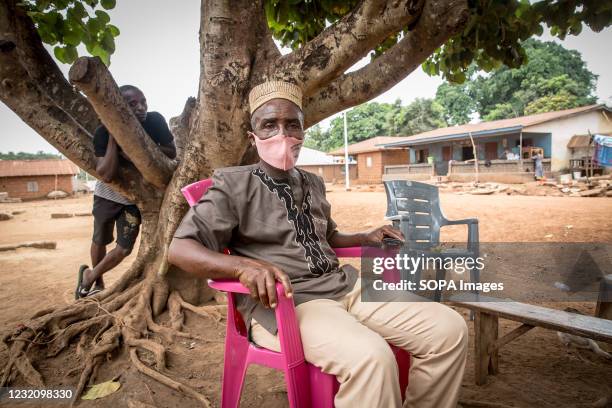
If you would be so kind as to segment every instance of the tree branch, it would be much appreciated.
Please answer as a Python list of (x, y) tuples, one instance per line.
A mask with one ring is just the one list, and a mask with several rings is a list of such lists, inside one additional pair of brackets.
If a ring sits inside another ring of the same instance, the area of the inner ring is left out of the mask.
[(467, 3), (463, 0), (439, 0), (437, 1), (427, 1), (420, 18), (411, 31), (395, 45), (381, 56), (359, 70), (344, 74), (316, 92), (305, 100), (305, 112), (306, 128), (335, 113), (369, 100), (388, 90), (403, 79), (415, 69), (439, 47), (445, 43), (451, 36), (458, 32), (467, 20)]
[(25, 10), (17, 5), (17, 0), (0, 0), (0, 26), (2, 30), (0, 34), (0, 41), (11, 42), (15, 45), (15, 51), (20, 62), (30, 77), (37, 85), (56, 105), (73, 118), (88, 131), (93, 133), (99, 122), (94, 110), (85, 98), (70, 85), (54, 61), (44, 47), (31, 19), (25, 14)]
[(419, 18), (425, 0), (409, 0), (388, 2), (380, 0), (365, 0), (359, 6), (322, 32), (315, 38), (298, 50), (282, 58), (279, 63), (279, 72), (291, 78), (298, 80), (306, 96), (312, 94), (315, 90), (333, 80), (358, 61), (389, 36), (396, 33)]
[(169, 127), (173, 135), (177, 153), (176, 157), (180, 161), (183, 155), (185, 146), (188, 140), (191, 120), (194, 109), (196, 106), (196, 99), (193, 97), (189, 97), (186, 102), (182, 112), (179, 116), (171, 118), (169, 121)]
[[(29, 76), (21, 64), (15, 50), (15, 45), (10, 42), (0, 42), (0, 99), (28, 125), (79, 167), (96, 177), (93, 147), (92, 135), (63, 110), (56, 106), (55, 101), (51, 100)], [(137, 172), (120, 167), (120, 174), (116, 181), (111, 184), (113, 188), (132, 200), (137, 200), (139, 195), (144, 196), (142, 178)]]
[(176, 163), (165, 156), (154, 142), (146, 133), (135, 116), (125, 102), (114, 80), (106, 67), (98, 57), (79, 57), (69, 71), (69, 80), (85, 93), (103, 123), (114, 138), (134, 164), (146, 181), (161, 189), (165, 188), (172, 176)]

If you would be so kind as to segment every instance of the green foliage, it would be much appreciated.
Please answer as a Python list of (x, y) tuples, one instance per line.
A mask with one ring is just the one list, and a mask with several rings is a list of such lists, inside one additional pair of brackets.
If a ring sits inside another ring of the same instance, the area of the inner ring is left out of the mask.
[(77, 47), (82, 43), (91, 55), (100, 57), (106, 65), (110, 65), (110, 57), (115, 51), (115, 39), (120, 33), (119, 29), (110, 23), (110, 16), (103, 10), (109, 10), (115, 7), (116, 0), (25, 0), (20, 4), (27, 10), (27, 14), (31, 17), (43, 42), (53, 46), (54, 56), (63, 63), (73, 63), (78, 56)]
[(445, 121), (450, 125), (459, 125), (467, 123), (470, 121), (470, 116), (473, 112), (475, 108), (475, 103), (471, 96), (465, 92), (465, 87), (460, 85), (444, 83), (438, 87), (436, 94), (436, 101), (443, 109)]
[(510, 68), (517, 68), (525, 62), (527, 55), (522, 42), (535, 35), (542, 35), (544, 25), (550, 28), (551, 35), (564, 39), (567, 34), (577, 35), (581, 32), (583, 23), (597, 32), (610, 25), (612, 21), (612, 0), (543, 0), (536, 2), (525, 0), (468, 0), (470, 15), (468, 22), (462, 32), (452, 38), (422, 65), (428, 74), (441, 74), (450, 81), (460, 83), (464, 81), (471, 63), (474, 62), (480, 69), (489, 72), (499, 67), (502, 63)]
[(55, 159), (61, 159), (63, 156), (50, 153), (46, 153), (42, 151), (38, 151), (37, 153), (19, 152), (17, 153), (10, 151), (8, 153), (4, 153), (0, 152), (0, 160), (32, 160)]
[[(547, 25), (551, 34), (562, 39), (569, 34), (578, 36), (584, 23), (597, 33), (612, 23), (612, 0), (468, 0), (469, 16), (464, 29), (436, 51), (422, 66), (423, 70), (430, 75), (441, 75), (450, 82), (463, 83), (468, 76), (468, 70), (473, 62), (481, 70), (489, 72), (498, 68), (503, 64), (510, 68), (517, 68), (526, 61), (527, 54), (522, 42), (535, 35), (541, 35)], [(295, 49), (303, 45), (355, 7), (358, 2), (354, 0), (264, 0), (267, 22), (274, 36), (283, 45)], [(394, 45), (411, 27), (406, 27), (402, 32), (392, 34), (373, 50), (372, 56), (376, 57)]]
[[(476, 112), (485, 120), (494, 120), (525, 115), (548, 108), (552, 110), (570, 108), (595, 103), (594, 93), (597, 77), (587, 67), (579, 52), (565, 49), (562, 45), (552, 42), (545, 42), (529, 39), (523, 45), (527, 55), (527, 63), (514, 69), (503, 66), (488, 74), (478, 73), (474, 63), (468, 72), (470, 81), (457, 85), (442, 84), (438, 89), (436, 99), (445, 109), (450, 124), (462, 124), (468, 122), (470, 114)], [(541, 98), (545, 98), (529, 109), (525, 108)]]
[(334, 22), (354, 8), (360, 2), (356, 0), (339, 1), (335, 0), (264, 0), (264, 7), (268, 25), (276, 39), (280, 41), (282, 46), (289, 47), (296, 49), (303, 45), (315, 37), (329, 24)]
[(388, 128), (386, 135), (395, 136), (408, 136), (447, 126), (444, 109), (439, 103), (432, 99), (422, 98), (416, 98), (413, 102), (404, 107), (399, 104), (399, 100), (393, 105), (395, 109), (390, 112), (387, 116)]
[[(386, 135), (388, 131), (387, 120), (387, 114), (391, 111), (392, 105), (384, 103), (370, 102), (358, 106), (352, 109), (347, 112), (347, 120), (348, 138), (349, 144), (354, 143), (368, 139), (372, 137)], [(322, 150), (328, 151), (343, 145), (344, 141), (344, 124), (343, 117), (341, 116), (332, 120), (325, 139), (321, 147)]]
[[(402, 106), (399, 99), (393, 104), (371, 102), (360, 105), (348, 111), (347, 116), (348, 139), (350, 144), (359, 142), (377, 136), (407, 136), (438, 128), (447, 126), (444, 116), (444, 110), (441, 105), (432, 99), (418, 98), (407, 106)], [(344, 145), (344, 120), (341, 115), (332, 120), (329, 129), (323, 131), (319, 125), (315, 125), (307, 131), (305, 146), (318, 150), (329, 151)]]
[(313, 149), (320, 150), (324, 143), (327, 136), (327, 133), (323, 131), (323, 130), (318, 123), (307, 130), (304, 142), (304, 146)]
[(541, 97), (530, 103), (525, 107), (525, 114), (527, 115), (552, 111), (572, 108), (579, 105), (577, 102), (577, 97), (563, 90), (558, 93), (551, 95)]

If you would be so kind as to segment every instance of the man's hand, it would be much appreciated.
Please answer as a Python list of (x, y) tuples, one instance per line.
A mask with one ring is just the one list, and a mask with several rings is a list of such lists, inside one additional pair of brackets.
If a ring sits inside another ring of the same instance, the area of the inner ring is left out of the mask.
[(236, 276), (244, 286), (249, 289), (252, 298), (259, 301), (267, 308), (271, 307), (275, 308), (277, 304), (276, 281), (281, 282), (285, 290), (285, 295), (292, 298), (293, 290), (289, 278), (286, 273), (279, 268), (268, 262), (247, 258), (243, 258), (236, 270)]
[(390, 238), (397, 239), (403, 242), (406, 241), (401, 231), (394, 228), (390, 225), (386, 225), (363, 233), (364, 237), (362, 245), (367, 246), (380, 246), (383, 242), (383, 238), (389, 237)]

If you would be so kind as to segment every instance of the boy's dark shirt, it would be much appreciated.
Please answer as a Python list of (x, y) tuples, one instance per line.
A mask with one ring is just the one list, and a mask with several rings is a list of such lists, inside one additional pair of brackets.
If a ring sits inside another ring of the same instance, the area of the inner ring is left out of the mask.
[[(170, 145), (173, 141), (173, 137), (163, 116), (157, 112), (148, 112), (145, 122), (140, 123), (145, 131), (157, 145), (165, 146)], [(103, 157), (106, 153), (109, 135), (108, 130), (103, 126), (99, 126), (96, 130), (94, 136), (94, 152), (96, 157)], [(118, 146), (118, 151), (121, 151), (121, 147)]]

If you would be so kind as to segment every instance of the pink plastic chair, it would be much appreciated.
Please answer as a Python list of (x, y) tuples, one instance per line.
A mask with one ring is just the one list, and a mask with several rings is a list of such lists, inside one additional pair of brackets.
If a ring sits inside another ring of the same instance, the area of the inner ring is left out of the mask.
[[(221, 408), (235, 408), (239, 406), (241, 392), (247, 369), (250, 364), (257, 364), (283, 371), (285, 376), (290, 407), (309, 408), (332, 408), (339, 384), (335, 376), (324, 373), (321, 369), (305, 361), (293, 300), (285, 296), (283, 286), (278, 282), (276, 286), (278, 302), (275, 312), (281, 349), (280, 353), (265, 349), (248, 341), (246, 326), (236, 307), (235, 294), (249, 294), (249, 290), (236, 280), (209, 280), (209, 287), (228, 293), (228, 306)], [(405, 392), (408, 385), (408, 376), (410, 365), (410, 353), (391, 345), (390, 346), (395, 355), (398, 366), (402, 399), (405, 399)], [(212, 179), (206, 179), (187, 186), (181, 189), (190, 206), (196, 204), (204, 193), (212, 184)], [(338, 257), (361, 257), (361, 247), (333, 249)]]

